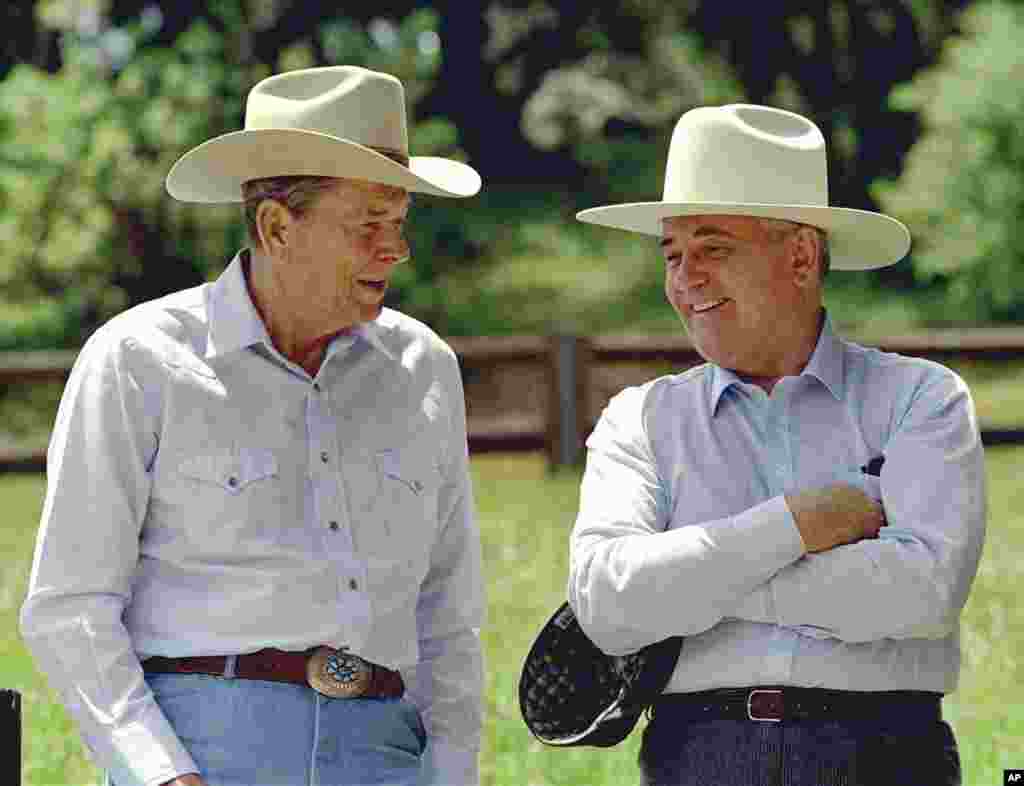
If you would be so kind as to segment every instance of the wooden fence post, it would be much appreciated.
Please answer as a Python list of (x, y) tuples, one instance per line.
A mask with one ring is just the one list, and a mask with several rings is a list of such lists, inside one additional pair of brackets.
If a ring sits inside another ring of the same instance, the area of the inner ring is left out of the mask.
[(17, 786), (21, 785), (22, 756), (21, 751), (21, 697), (17, 690), (0, 690), (0, 782)]
[(587, 426), (590, 382), (589, 373), (593, 352), (590, 340), (570, 335), (556, 335), (549, 339), (549, 361), (548, 365), (549, 385), (548, 412), (546, 422), (549, 469), (576, 464), (582, 456), (583, 438)]

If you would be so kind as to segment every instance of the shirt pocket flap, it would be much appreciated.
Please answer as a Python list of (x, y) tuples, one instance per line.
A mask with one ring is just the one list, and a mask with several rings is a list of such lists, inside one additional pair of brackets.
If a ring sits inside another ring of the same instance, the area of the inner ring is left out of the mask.
[(278, 468), (275, 456), (271, 451), (257, 448), (241, 448), (236, 451), (201, 454), (186, 458), (179, 466), (180, 474), (199, 481), (217, 486), (230, 493), (238, 493), (254, 482), (277, 475)]
[(375, 460), (378, 471), (383, 477), (399, 482), (415, 495), (420, 496), (433, 485), (432, 480), (437, 474), (435, 468), (428, 460), (409, 451), (394, 449), (376, 451)]

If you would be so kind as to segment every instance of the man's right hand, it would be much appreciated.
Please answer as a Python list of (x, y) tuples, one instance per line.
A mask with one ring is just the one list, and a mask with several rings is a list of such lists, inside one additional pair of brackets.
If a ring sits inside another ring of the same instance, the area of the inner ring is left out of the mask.
[(785, 495), (786, 502), (793, 515), (807, 551), (812, 553), (825, 551), (838, 546), (877, 537), (879, 529), (886, 524), (882, 506), (855, 487), (844, 483)]
[(206, 786), (205, 782), (200, 775), (193, 773), (189, 773), (175, 778), (160, 785), (163, 786)]

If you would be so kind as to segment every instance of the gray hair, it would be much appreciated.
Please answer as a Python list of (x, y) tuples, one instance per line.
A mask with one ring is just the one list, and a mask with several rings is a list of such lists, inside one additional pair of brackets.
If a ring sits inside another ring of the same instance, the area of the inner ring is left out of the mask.
[(787, 235), (801, 228), (809, 228), (815, 231), (819, 237), (820, 255), (820, 278), (823, 283), (831, 265), (831, 258), (827, 234), (824, 230), (810, 225), (779, 219), (761, 218), (760, 222), (763, 227), (771, 233), (773, 240), (780, 240)]
[[(259, 205), (263, 200), (270, 199), (285, 205), (293, 214), (300, 218), (308, 212), (322, 195), (345, 179), (337, 177), (305, 175), (288, 175), (249, 180), (242, 184), (243, 207), (247, 232), (250, 242), (257, 247), (261, 245), (256, 218)], [(399, 151), (380, 148), (371, 148), (376, 152), (408, 168), (409, 158)]]
[(263, 178), (247, 181), (242, 184), (242, 192), (247, 233), (250, 241), (256, 248), (261, 246), (257, 221), (257, 211), (260, 204), (268, 198), (284, 205), (296, 216), (301, 217), (309, 211), (322, 194), (335, 187), (340, 179), (332, 177), (299, 175)]

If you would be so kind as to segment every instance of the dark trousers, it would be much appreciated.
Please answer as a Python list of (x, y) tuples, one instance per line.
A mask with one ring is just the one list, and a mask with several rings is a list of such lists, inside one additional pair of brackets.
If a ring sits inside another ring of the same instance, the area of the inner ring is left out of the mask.
[(673, 713), (670, 708), (656, 707), (652, 721), (645, 728), (639, 760), (643, 786), (959, 786), (961, 782), (959, 754), (951, 727), (940, 719), (895, 717), (880, 720), (843, 722), (838, 720), (763, 722), (744, 720), (690, 720)]

